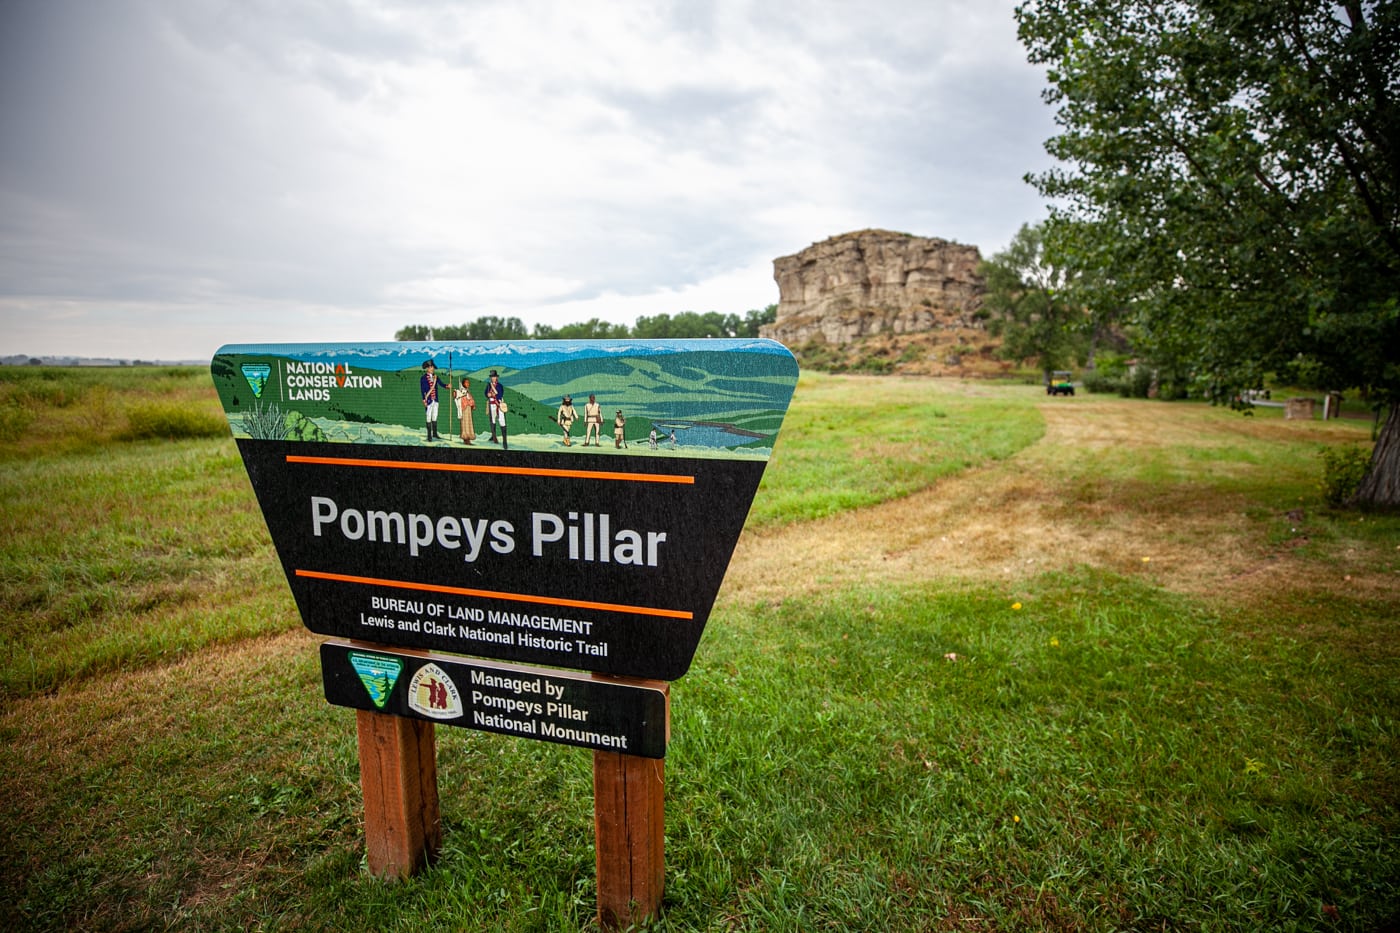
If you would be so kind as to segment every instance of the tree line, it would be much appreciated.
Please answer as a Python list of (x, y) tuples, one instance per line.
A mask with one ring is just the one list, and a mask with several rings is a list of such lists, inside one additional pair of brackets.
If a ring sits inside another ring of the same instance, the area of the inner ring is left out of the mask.
[(632, 326), (593, 318), (585, 322), (556, 326), (538, 323), (528, 329), (520, 318), (487, 315), (459, 325), (409, 325), (396, 332), (395, 339), (401, 341), (442, 340), (516, 340), (538, 339), (563, 340), (613, 339), (758, 338), (760, 326), (776, 321), (777, 305), (772, 303), (762, 310), (749, 310), (744, 314), (684, 311), (674, 314), (640, 315)]

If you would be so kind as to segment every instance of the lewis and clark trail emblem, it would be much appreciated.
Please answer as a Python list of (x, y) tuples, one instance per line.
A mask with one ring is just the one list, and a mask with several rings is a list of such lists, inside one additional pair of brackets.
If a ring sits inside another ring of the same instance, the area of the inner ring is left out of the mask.
[(433, 663), (427, 663), (416, 671), (409, 683), (408, 694), (408, 705), (411, 710), (431, 719), (446, 720), (461, 718), (463, 714), (461, 698), (456, 685), (444, 670)]

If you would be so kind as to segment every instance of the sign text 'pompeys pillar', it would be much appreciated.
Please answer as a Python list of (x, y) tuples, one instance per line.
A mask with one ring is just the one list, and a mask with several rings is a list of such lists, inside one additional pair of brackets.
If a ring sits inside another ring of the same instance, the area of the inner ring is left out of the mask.
[(688, 341), (451, 343), (231, 346), (220, 349), (210, 368), (304, 622), (318, 634), (623, 676), (672, 681), (686, 673), (795, 386), (798, 367), (786, 348), (767, 340), (692, 340)]

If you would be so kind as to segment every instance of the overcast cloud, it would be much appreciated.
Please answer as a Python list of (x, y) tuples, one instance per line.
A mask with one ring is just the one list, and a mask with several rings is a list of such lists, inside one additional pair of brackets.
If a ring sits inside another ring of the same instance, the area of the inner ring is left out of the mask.
[(404, 324), (455, 324), (492, 314), (557, 325), (598, 317), (631, 324), (638, 315), (712, 310), (740, 313), (778, 301), (771, 260), (840, 233), (872, 226), (975, 244), (989, 257), (1045, 209), (1022, 175), (1049, 165), (1042, 144), (1054, 131), (1040, 72), (1025, 63), (1008, 0), (608, 3), (589, 0), (466, 2), (355, 0), (0, 0), (0, 352), (200, 360), (229, 342), (388, 340)]

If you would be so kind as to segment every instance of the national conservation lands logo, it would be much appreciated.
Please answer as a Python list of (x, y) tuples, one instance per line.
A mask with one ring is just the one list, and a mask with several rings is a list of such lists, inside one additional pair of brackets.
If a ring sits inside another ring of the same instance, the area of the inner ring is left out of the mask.
[[(278, 376), (285, 400), (330, 401), (332, 391), (347, 389), (383, 389), (383, 377), (379, 374), (359, 374), (347, 362), (283, 360), (278, 363)], [(273, 374), (273, 364), (262, 362), (249, 362), (240, 364), (240, 369), (255, 399), (261, 399)]]
[(373, 374), (365, 375), (355, 373), (346, 362), (305, 361), (287, 360), (282, 378), (288, 392), (287, 400), (329, 401), (333, 390), (342, 389), (383, 389), (383, 376)]
[(356, 652), (350, 652), (349, 657), (350, 662), (377, 709), (383, 709), (403, 668), (403, 661), (396, 657)]
[(443, 669), (429, 662), (415, 673), (409, 685), (409, 707), (419, 714), (436, 719), (457, 719), (464, 715), (459, 693), (455, 684)]

